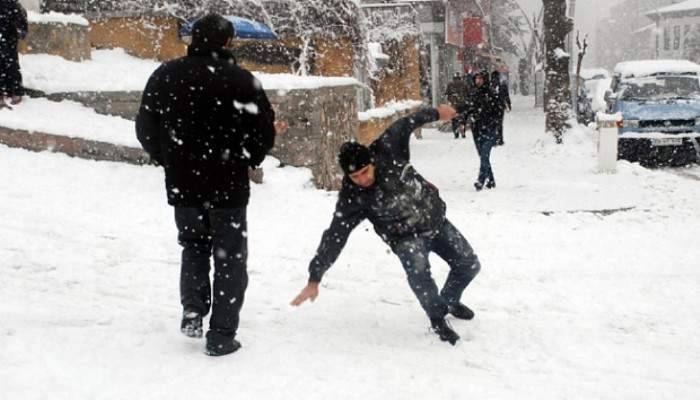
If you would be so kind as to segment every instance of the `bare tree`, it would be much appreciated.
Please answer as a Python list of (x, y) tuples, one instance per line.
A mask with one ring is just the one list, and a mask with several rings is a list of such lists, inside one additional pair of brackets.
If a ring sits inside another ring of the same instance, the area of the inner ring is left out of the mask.
[(587, 53), (588, 45), (587, 41), (588, 35), (584, 35), (583, 44), (581, 43), (578, 30), (577, 32), (576, 37), (576, 45), (579, 50), (577, 57), (576, 78), (575, 93), (578, 94), (579, 90), (580, 74), (581, 72), (582, 62), (584, 58)]
[(566, 14), (566, 0), (543, 0), (544, 12), (543, 20), (544, 26), (544, 38), (546, 50), (546, 64), (545, 68), (546, 78), (545, 96), (546, 130), (553, 134), (557, 143), (561, 143), (563, 134), (568, 127), (567, 122), (571, 115), (571, 105), (569, 69), (570, 55), (564, 51), (566, 37), (573, 28), (573, 21)]

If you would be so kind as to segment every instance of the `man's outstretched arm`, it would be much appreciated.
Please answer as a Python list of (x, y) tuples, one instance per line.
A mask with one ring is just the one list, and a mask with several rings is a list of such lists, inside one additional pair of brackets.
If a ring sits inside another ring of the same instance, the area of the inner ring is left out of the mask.
[(348, 239), (351, 232), (365, 217), (364, 209), (360, 205), (356, 203), (357, 199), (345, 195), (341, 192), (333, 219), (329, 228), (323, 234), (322, 239), (315, 256), (310, 263), (309, 268), (309, 279), (307, 285), (295, 298), (290, 304), (298, 306), (308, 300), (314, 301), (318, 294), (318, 286), (324, 274), (338, 258)]
[(411, 133), (418, 128), (425, 124), (439, 120), (451, 120), (457, 116), (455, 109), (448, 105), (441, 105), (436, 108), (425, 108), (398, 120), (391, 125), (379, 138), (390, 151), (399, 157), (408, 161), (410, 158), (409, 144)]

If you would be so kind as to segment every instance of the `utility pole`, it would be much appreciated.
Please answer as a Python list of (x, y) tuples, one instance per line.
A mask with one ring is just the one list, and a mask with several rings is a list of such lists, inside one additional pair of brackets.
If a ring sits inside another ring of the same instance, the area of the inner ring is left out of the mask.
[[(577, 67), (573, 61), (578, 59), (578, 48), (574, 45), (573, 30), (568, 36), (568, 42), (570, 57), (569, 69), (571, 85), (571, 102), (574, 114), (576, 115), (578, 111), (578, 95), (577, 90), (578, 86), (577, 81), (578, 80)], [(569, 16), (575, 25), (576, 5), (576, 0), (569, 0)]]

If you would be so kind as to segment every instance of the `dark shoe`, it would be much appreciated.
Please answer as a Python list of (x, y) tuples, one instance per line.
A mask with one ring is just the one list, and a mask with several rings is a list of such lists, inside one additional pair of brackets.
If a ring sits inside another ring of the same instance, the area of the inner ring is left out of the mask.
[(494, 180), (490, 180), (486, 183), (485, 187), (488, 189), (492, 189), (496, 188), (496, 184)]
[(480, 191), (482, 190), (484, 186), (483, 183), (477, 181), (477, 182), (474, 183), (474, 188), (475, 186), (476, 191)]
[(466, 320), (472, 320), (475, 315), (473, 311), (469, 308), (463, 304), (459, 303), (448, 307), (448, 312), (456, 318)]
[(207, 338), (205, 354), (212, 356), (221, 356), (233, 353), (242, 347), (241, 343), (234, 338), (223, 335), (215, 331), (207, 331), (206, 340)]
[(186, 336), (193, 338), (200, 338), (203, 336), (202, 321), (202, 316), (200, 312), (195, 310), (190, 309), (186, 309), (183, 314), (181, 325), (181, 332)]
[(500, 146), (504, 145), (504, 141), (497, 141), (496, 145), (499, 146)]
[(451, 328), (444, 318), (438, 318), (436, 319), (431, 319), (432, 330), (439, 336), (440, 340), (448, 342), (454, 346), (460, 338), (458, 334)]

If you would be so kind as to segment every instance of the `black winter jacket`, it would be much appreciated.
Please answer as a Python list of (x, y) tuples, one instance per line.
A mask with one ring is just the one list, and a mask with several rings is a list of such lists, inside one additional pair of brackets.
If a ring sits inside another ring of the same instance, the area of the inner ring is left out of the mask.
[(4, 53), (7, 52), (14, 52), (13, 58), (17, 56), (16, 49), (18, 41), (24, 37), (28, 29), (28, 25), (26, 12), (17, 0), (0, 0), (0, 51)]
[(332, 222), (329, 228), (324, 232), (319, 248), (309, 267), (310, 281), (319, 282), (325, 272), (336, 260), (345, 245), (352, 230), (367, 217), (373, 225), (376, 233), (388, 244), (410, 237), (419, 236), (431, 236), (437, 233), (445, 221), (445, 204), (439, 196), (437, 188), (425, 180), (410, 164), (409, 140), (412, 132), (423, 124), (439, 119), (437, 109), (425, 109), (399, 120), (392, 125), (369, 147), (374, 157), (375, 173), (375, 184), (369, 188), (363, 188), (356, 185), (346, 176), (343, 181)]
[(472, 120), (472, 131), (475, 136), (480, 136), (486, 134), (497, 124), (500, 119), (502, 99), (494, 91), (487, 82), (480, 87), (475, 87), (465, 107), (458, 109), (459, 112), (465, 113), (468, 118)]
[(164, 166), (168, 201), (172, 206), (228, 208), (246, 206), (249, 198), (248, 167), (258, 166), (275, 143), (274, 112), (260, 83), (251, 73), (237, 66), (232, 54), (222, 49), (191, 48), (185, 57), (165, 63), (152, 74), (145, 89), (136, 123), (137, 136), (144, 149), (155, 162)]

